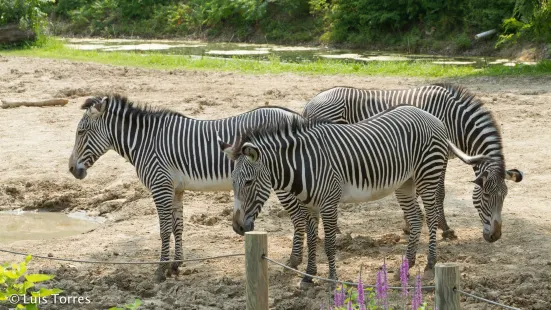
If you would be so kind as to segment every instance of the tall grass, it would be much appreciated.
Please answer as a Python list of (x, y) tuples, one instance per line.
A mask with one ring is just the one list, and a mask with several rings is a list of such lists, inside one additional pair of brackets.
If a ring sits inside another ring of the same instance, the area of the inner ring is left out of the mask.
[(322, 60), (300, 63), (289, 63), (283, 62), (277, 57), (272, 57), (267, 61), (238, 58), (225, 59), (209, 57), (197, 57), (165, 54), (154, 52), (148, 54), (129, 52), (107, 52), (78, 50), (65, 47), (60, 40), (50, 38), (42, 41), (38, 45), (20, 49), (12, 49), (0, 51), (0, 54), (6, 55), (61, 59), (107, 64), (121, 66), (137, 67), (166, 70), (180, 69), (226, 71), (259, 74), (265, 74), (292, 73), (310, 75), (324, 75), (345, 74), (371, 76), (402, 76), (434, 78), (491, 75), (540, 75), (551, 74), (551, 61), (544, 61), (536, 65), (518, 65), (514, 67), (494, 66), (478, 69), (470, 66), (434, 64), (428, 61), (375, 61), (362, 63), (338, 60)]

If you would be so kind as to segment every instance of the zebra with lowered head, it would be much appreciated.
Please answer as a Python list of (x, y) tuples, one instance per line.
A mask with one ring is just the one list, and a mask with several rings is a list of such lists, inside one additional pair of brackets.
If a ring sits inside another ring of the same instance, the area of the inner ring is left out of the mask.
[[(410, 267), (414, 266), (422, 223), (420, 206), (416, 203), (417, 195), (421, 197), (425, 207), (430, 236), (426, 276), (431, 278), (436, 260), (436, 231), (444, 198), (444, 177), (450, 150), (464, 162), (473, 165), (483, 163), (490, 158), (483, 156), (469, 156), (463, 153), (448, 140), (445, 127), (439, 119), (424, 111), (407, 104), (391, 108), (375, 117), (355, 124), (335, 124), (319, 119), (308, 120), (295, 119), (289, 124), (283, 124), (262, 126), (239, 136), (236, 143), (232, 145), (220, 139), (220, 148), (228, 157), (236, 162), (232, 175), (234, 194), (234, 207), (233, 228), (239, 235), (254, 229), (254, 222), (270, 193), (270, 189), (288, 191), (300, 200), (310, 213), (308, 235), (308, 260), (306, 272), (311, 275), (316, 275), (316, 247), (319, 215), (322, 219), (325, 236), (325, 249), (328, 259), (330, 278), (337, 279), (335, 266), (337, 210), (338, 203), (351, 203), (377, 200), (394, 192), (411, 227), (406, 254)], [(479, 215), (489, 222), (501, 216), (500, 196), (494, 196), (489, 201), (492, 213)], [(484, 231), (487, 240), (497, 240), (501, 233), (496, 225), (489, 231)], [(307, 285), (313, 280), (306, 275), (301, 282)]]
[[(174, 260), (182, 260), (182, 242), (183, 220), (182, 197), (184, 190), (205, 191), (228, 191), (232, 190), (231, 177), (233, 163), (221, 153), (216, 139), (217, 135), (228, 141), (241, 134), (247, 129), (264, 124), (277, 124), (287, 122), (294, 118), (303, 118), (298, 114), (285, 108), (271, 107), (258, 108), (236, 116), (215, 120), (196, 120), (172, 111), (135, 105), (126, 98), (117, 94), (88, 98), (81, 107), (85, 112), (77, 127), (74, 147), (69, 160), (69, 169), (75, 178), (82, 179), (86, 177), (87, 171), (103, 154), (112, 149), (129, 161), (136, 169), (137, 174), (142, 183), (150, 190), (157, 209), (160, 224), (161, 248), (160, 261), (167, 261), (169, 256), (170, 236), (174, 234), (175, 244)], [(175, 262), (170, 268), (165, 264), (160, 264), (154, 276), (159, 281), (166, 279), (166, 275), (176, 274), (181, 263)], [(297, 221), (298, 233), (304, 234), (304, 227), (300, 224), (306, 222), (300, 216), (290, 216)], [(296, 203), (296, 198), (282, 192), (277, 197), (283, 197), (288, 204)], [(301, 251), (294, 255), (302, 255)]]
[[(442, 121), (445, 126), (449, 138), (460, 150), (469, 155), (479, 154), (488, 156), (493, 159), (473, 166), (476, 178), (473, 194), (473, 204), (479, 210), (486, 232), (494, 228), (491, 227), (501, 227), (501, 218), (491, 223), (487, 221), (491, 212), (490, 206), (496, 206), (496, 204), (486, 202), (494, 197), (500, 196), (500, 209), (507, 192), (507, 187), (505, 180), (520, 182), (523, 178), (522, 172), (516, 169), (506, 170), (505, 166), (501, 136), (497, 125), (492, 115), (475, 96), (464, 88), (450, 83), (441, 83), (408, 89), (380, 90), (371, 90), (348, 87), (336, 87), (323, 91), (311, 99), (304, 108), (303, 115), (307, 118), (323, 118), (339, 124), (349, 124), (359, 122), (374, 116), (390, 107), (406, 102), (430, 113)], [(457, 238), (453, 230), (448, 225), (444, 216), (444, 211), (440, 209), (441, 219), (439, 226), (443, 231), (444, 238)], [(406, 219), (403, 231), (409, 234), (409, 226)]]

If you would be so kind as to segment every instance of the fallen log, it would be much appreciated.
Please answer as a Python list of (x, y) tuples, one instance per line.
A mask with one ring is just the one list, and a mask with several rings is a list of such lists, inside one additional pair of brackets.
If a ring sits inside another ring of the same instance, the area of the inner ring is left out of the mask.
[(11, 24), (6, 26), (0, 27), (0, 44), (7, 44), (19, 42), (29, 40), (35, 40), (36, 36), (35, 32), (31, 30), (24, 30), (20, 29), (18, 25), (14, 24)]
[(13, 108), (23, 106), (33, 107), (54, 106), (64, 105), (68, 103), (68, 99), (50, 99), (46, 100), (36, 100), (16, 101), (0, 100), (1, 107), (4, 109), (9, 108)]

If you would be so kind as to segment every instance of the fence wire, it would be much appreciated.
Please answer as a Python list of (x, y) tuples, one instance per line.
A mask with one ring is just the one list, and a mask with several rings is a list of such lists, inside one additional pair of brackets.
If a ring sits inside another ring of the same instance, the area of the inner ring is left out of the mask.
[[(261, 256), (268, 261), (272, 263), (299, 274), (320, 280), (328, 282), (345, 284), (352, 286), (358, 286), (358, 282), (353, 282), (341, 281), (322, 277), (311, 275), (288, 266), (272, 259), (271, 259), (265, 255)], [(390, 286), (387, 288), (391, 289), (400, 290), (404, 288), (400, 286)], [(436, 286), (422, 286), (421, 289), (434, 289)], [(376, 285), (363, 284), (364, 287), (376, 288)], [(406, 289), (415, 289), (415, 287), (408, 286)]]
[(138, 265), (157, 264), (180, 263), (199, 261), (203, 261), (213, 259), (242, 256), (246, 254), (229, 254), (210, 257), (190, 259), (180, 260), (154, 261), (115, 262), (103, 261), (82, 260), (72, 259), (60, 258), (45, 256), (36, 255), (7, 250), (0, 249), (0, 252), (3, 252), (18, 255), (26, 256), (30, 255), (34, 258), (37, 258), (49, 260), (69, 262), (80, 263), (96, 264), (117, 265)]
[(454, 287), (454, 291), (461, 294), (474, 298), (478, 300), (484, 301), (484, 302), (499, 306), (503, 307), (503, 308), (516, 310), (520, 310), (522, 309), (510, 306), (509, 306), (492, 301), (475, 295), (459, 290), (455, 288)]

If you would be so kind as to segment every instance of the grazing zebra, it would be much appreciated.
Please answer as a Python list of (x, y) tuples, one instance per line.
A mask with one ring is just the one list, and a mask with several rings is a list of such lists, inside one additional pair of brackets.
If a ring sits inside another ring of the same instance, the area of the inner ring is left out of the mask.
[[(488, 156), (495, 160), (473, 167), (476, 177), (482, 176), (475, 184), (473, 195), (473, 204), (478, 209), (482, 209), (481, 218), (484, 222), (483, 214), (488, 215), (492, 211), (486, 208), (493, 204), (484, 204), (483, 201), (488, 199), (487, 191), (491, 194), (498, 192), (506, 194), (507, 188), (504, 179), (520, 182), (523, 177), (522, 173), (516, 169), (505, 171), (505, 166), (500, 134), (497, 125), (490, 112), (485, 109), (480, 101), (472, 94), (462, 87), (447, 83), (442, 83), (415, 88), (399, 90), (367, 90), (348, 87), (335, 87), (320, 93), (310, 100), (304, 108), (303, 115), (307, 118), (322, 118), (341, 124), (355, 123), (369, 118), (391, 107), (404, 102), (413, 105), (430, 113), (440, 119), (446, 127), (449, 139), (462, 151), (469, 155), (479, 154)], [(441, 215), (439, 226), (443, 231), (443, 237), (453, 239), (457, 238), (454, 232), (448, 225), (444, 216), (444, 211), (440, 209)], [(409, 233), (409, 226), (405, 219), (404, 233)]]
[[(220, 148), (228, 157), (236, 162), (232, 175), (234, 194), (233, 228), (239, 235), (254, 229), (254, 222), (272, 189), (290, 192), (307, 207), (311, 215), (309, 219), (312, 229), (307, 233), (308, 253), (307, 273), (314, 275), (318, 272), (315, 261), (319, 214), (322, 218), (325, 235), (325, 249), (328, 259), (330, 278), (336, 279), (335, 257), (336, 245), (337, 204), (363, 202), (380, 199), (394, 192), (411, 226), (406, 256), (411, 267), (415, 266), (416, 251), (422, 224), (420, 207), (416, 202), (417, 194), (421, 196), (426, 210), (430, 235), (428, 262), (425, 269), (427, 278), (433, 275), (433, 268), (436, 262), (436, 231), (444, 196), (443, 180), (450, 150), (468, 164), (480, 164), (489, 159), (483, 155), (471, 157), (463, 153), (447, 140), (446, 129), (440, 120), (428, 113), (410, 105), (402, 105), (390, 109), (370, 119), (354, 124), (335, 124), (319, 119), (293, 119), (290, 124), (269, 125), (260, 127), (239, 136), (234, 146), (220, 140)], [(485, 240), (496, 241), (501, 234), (501, 206), (504, 193), (492, 193), (491, 199), (485, 202), (490, 204), (491, 214), (480, 214), (490, 225), (488, 230), (484, 229)], [(307, 285), (312, 279), (306, 275), (301, 282)]]
[[(216, 120), (201, 120), (193, 119), (172, 111), (138, 106), (117, 94), (87, 98), (81, 108), (87, 110), (78, 124), (74, 148), (69, 160), (69, 169), (75, 178), (82, 179), (86, 177), (87, 171), (107, 150), (113, 149), (135, 166), (137, 174), (142, 183), (150, 190), (159, 216), (161, 243), (162, 241), (160, 261), (168, 261), (171, 233), (175, 239), (175, 260), (182, 260), (182, 239), (183, 221), (182, 198), (184, 190), (209, 191), (232, 191), (231, 176), (233, 165), (218, 149), (217, 134), (230, 141), (245, 130), (263, 124), (275, 124), (286, 122), (295, 117), (302, 118), (299, 114), (287, 109), (275, 107), (263, 107), (232, 117)], [(166, 264), (160, 264), (154, 275), (161, 282), (173, 273), (177, 274), (180, 263), (173, 263), (171, 271)], [(297, 199), (279, 192), (279, 197), (285, 197), (285, 203), (292, 203)], [(303, 220), (298, 215), (297, 220)]]

